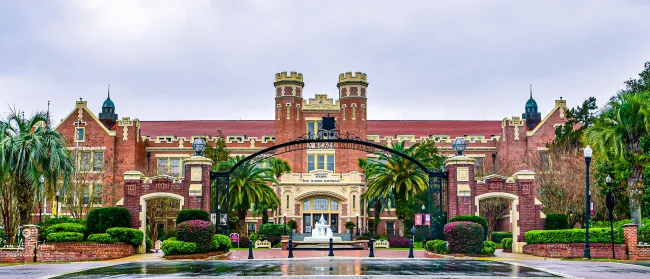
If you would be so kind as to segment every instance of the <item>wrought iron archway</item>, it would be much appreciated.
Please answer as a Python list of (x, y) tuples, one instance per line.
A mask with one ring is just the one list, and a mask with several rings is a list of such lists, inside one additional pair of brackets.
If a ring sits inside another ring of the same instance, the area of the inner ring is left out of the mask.
[[(302, 150), (315, 149), (349, 149), (363, 151), (367, 153), (373, 153), (382, 152), (399, 156), (411, 162), (427, 174), (429, 178), (428, 187), (429, 213), (431, 217), (431, 225), (433, 225), (433, 194), (439, 193), (438, 221), (443, 219), (443, 188), (446, 184), (448, 176), (446, 171), (428, 168), (422, 163), (408, 155), (385, 146), (364, 140), (350, 133), (342, 133), (336, 128), (335, 117), (328, 115), (323, 117), (315, 134), (309, 133), (303, 135), (294, 140), (275, 145), (252, 154), (239, 161), (227, 171), (211, 172), (211, 213), (215, 222), (215, 226), (224, 226), (227, 233), (229, 232), (228, 223), (230, 208), (229, 192), (230, 188), (230, 177), (242, 164), (256, 164), (266, 159), (285, 153)], [(221, 214), (221, 209), (218, 201), (221, 190), (225, 190), (225, 214)], [(434, 232), (430, 230), (430, 236)]]

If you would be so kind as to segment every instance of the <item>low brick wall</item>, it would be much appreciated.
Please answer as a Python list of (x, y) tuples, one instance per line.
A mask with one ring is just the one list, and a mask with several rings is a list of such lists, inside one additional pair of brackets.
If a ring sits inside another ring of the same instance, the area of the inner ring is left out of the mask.
[(650, 245), (639, 245), (638, 247), (637, 245), (638, 253), (638, 260), (650, 260)]
[[(555, 243), (553, 244), (531, 244), (523, 246), (523, 253), (542, 257), (557, 258), (582, 258), (584, 254), (585, 243)], [(611, 244), (599, 243), (590, 243), (590, 253), (592, 258), (612, 258), (612, 253)], [(614, 244), (615, 249), (616, 259), (627, 260), (628, 256), (626, 246), (623, 244)]]
[[(41, 244), (37, 246), (36, 253), (36, 262), (81, 261), (106, 260), (121, 258), (135, 254), (135, 249), (132, 245), (124, 244), (81, 243), (69, 242), (71, 243), (63, 243)], [(0, 262), (34, 262), (34, 251), (32, 246), (31, 249), (4, 249), (0, 250)]]

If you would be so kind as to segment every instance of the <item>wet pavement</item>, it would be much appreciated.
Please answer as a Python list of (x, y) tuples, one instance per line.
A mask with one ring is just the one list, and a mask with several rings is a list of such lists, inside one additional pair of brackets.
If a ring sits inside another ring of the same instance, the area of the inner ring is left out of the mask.
[(360, 259), (305, 259), (297, 260), (215, 261), (169, 261), (134, 263), (124, 264), (66, 274), (55, 278), (68, 278), (73, 279), (86, 278), (90, 279), (95, 278), (178, 278), (197, 277), (206, 278), (251, 277), (258, 278), (285, 277), (320, 276), (345, 276), (358, 275), (362, 277), (385, 276), (390, 275), (390, 278), (411, 278), (415, 277), (432, 278), (495, 278), (499, 277), (520, 278), (562, 278), (556, 274), (538, 270), (524, 266), (492, 261), (448, 260)]

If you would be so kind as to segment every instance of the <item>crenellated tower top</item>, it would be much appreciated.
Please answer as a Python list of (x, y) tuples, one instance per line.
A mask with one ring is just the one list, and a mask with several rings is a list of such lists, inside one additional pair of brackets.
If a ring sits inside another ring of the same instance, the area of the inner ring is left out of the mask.
[(341, 88), (339, 87), (346, 85), (359, 85), (368, 86), (367, 77), (365, 73), (359, 72), (351, 73), (353, 72), (347, 72), (345, 73), (341, 73), (339, 76), (339, 82), (337, 83), (337, 87)]
[(293, 84), (297, 85), (304, 86), (303, 77), (302, 73), (293, 72), (293, 71), (291, 72), (283, 72), (277, 73), (276, 72), (274, 85), (277, 87), (278, 85)]

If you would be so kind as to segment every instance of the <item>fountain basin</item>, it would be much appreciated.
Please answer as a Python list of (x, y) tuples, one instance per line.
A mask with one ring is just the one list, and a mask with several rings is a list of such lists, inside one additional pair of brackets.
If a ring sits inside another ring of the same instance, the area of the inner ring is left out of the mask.
[[(320, 243), (329, 243), (329, 239), (331, 238), (310, 237), (305, 237), (304, 240), (305, 242)], [(341, 237), (332, 237), (334, 243), (335, 242), (340, 242), (342, 241)]]

